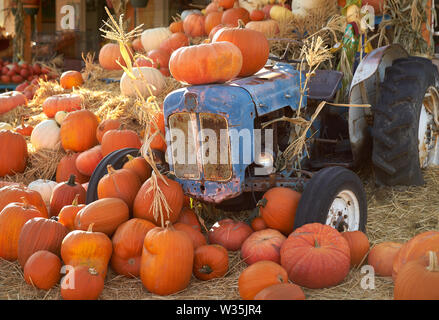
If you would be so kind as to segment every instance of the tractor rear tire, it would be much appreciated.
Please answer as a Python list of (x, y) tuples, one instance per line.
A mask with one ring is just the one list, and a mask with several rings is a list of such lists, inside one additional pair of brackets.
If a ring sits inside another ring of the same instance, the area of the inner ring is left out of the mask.
[(418, 132), (421, 109), (423, 100), (429, 87), (434, 86), (438, 77), (437, 67), (428, 59), (416, 57), (396, 59), (391, 67), (386, 68), (384, 81), (379, 85), (377, 104), (373, 106), (374, 120), (372, 131), (373, 143), (372, 160), (374, 168), (376, 184), (380, 186), (385, 185), (423, 185), (424, 181), (419, 158), (419, 150)]

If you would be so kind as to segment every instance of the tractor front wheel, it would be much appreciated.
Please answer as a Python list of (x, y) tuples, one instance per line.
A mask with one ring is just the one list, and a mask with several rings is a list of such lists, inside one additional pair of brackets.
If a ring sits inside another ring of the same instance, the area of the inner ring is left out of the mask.
[(359, 230), (365, 232), (367, 220), (367, 207), (366, 194), (361, 179), (352, 171), (342, 167), (336, 166), (322, 169), (313, 175), (311, 179), (306, 183), (304, 191), (301, 196), (296, 212), (295, 218), (294, 229), (306, 224), (316, 222), (329, 225), (341, 232), (346, 231), (355, 231)]

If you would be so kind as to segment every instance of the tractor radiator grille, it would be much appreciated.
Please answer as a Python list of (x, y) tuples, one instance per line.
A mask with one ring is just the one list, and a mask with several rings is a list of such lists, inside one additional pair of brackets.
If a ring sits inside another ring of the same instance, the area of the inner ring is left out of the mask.
[(169, 117), (169, 125), (171, 137), (171, 149), (174, 168), (175, 173), (178, 178), (195, 180), (202, 179), (216, 181), (228, 181), (232, 176), (232, 168), (230, 158), (230, 148), (228, 132), (228, 124), (226, 118), (218, 114), (204, 113), (175, 113)]

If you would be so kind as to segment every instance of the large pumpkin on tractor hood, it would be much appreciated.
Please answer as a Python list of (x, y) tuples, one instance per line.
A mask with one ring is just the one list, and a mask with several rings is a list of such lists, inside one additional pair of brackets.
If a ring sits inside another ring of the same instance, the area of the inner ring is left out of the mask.
[(243, 57), (241, 52), (237, 46), (229, 42), (215, 42), (215, 43), (195, 45), (187, 47), (183, 47), (175, 51), (171, 56), (169, 64), (170, 72), (177, 81), (194, 85), (200, 84), (217, 83), (223, 83), (236, 77), (242, 69), (243, 61)]
[(223, 28), (218, 31), (213, 38), (211, 42), (227, 41), (236, 45), (241, 51), (243, 58), (243, 64), (239, 76), (244, 77), (252, 75), (264, 67), (268, 59), (269, 53), (269, 44), (267, 39), (263, 33), (251, 29), (245, 28), (245, 24), (241, 24), (236, 28)]

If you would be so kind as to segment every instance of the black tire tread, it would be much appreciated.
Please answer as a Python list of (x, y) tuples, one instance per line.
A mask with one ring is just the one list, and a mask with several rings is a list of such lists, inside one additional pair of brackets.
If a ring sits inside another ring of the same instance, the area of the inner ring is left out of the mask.
[(409, 57), (395, 60), (392, 66), (386, 68), (385, 78), (380, 87), (377, 103), (373, 108), (374, 114), (374, 122), (372, 130), (373, 143), (372, 160), (374, 166), (376, 185), (422, 185), (424, 182), (419, 162), (418, 141), (418, 121), (422, 103), (425, 93), (430, 86), (434, 86), (438, 75), (437, 69), (428, 58), (417, 57)]
[(315, 174), (307, 183), (298, 205), (295, 218), (294, 229), (306, 224), (316, 222), (325, 224), (330, 206), (338, 193), (345, 189), (349, 189), (355, 193), (359, 202), (360, 210), (360, 221), (359, 230), (366, 232), (367, 212), (367, 205), (366, 196), (361, 179), (352, 171), (342, 167), (335, 166), (322, 169)]

